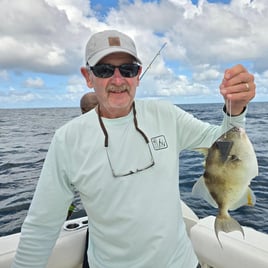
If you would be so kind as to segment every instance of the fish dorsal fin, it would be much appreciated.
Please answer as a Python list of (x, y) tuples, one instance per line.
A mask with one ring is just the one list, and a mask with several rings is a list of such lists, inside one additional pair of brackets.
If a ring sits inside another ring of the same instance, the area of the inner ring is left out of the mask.
[(208, 154), (208, 148), (194, 148), (196, 149), (192, 149), (195, 151), (202, 154), (206, 157)]
[(222, 161), (225, 162), (227, 159), (233, 145), (233, 141), (227, 141), (220, 140), (216, 141), (216, 144), (220, 152)]

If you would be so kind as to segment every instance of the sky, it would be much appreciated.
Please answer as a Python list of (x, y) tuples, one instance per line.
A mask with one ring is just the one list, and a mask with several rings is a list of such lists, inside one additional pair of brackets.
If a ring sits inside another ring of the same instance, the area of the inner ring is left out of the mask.
[[(122, 0), (118, 1), (94, 0), (0, 0), (0, 108), (76, 107), (78, 108), (81, 96), (92, 89), (88, 88), (80, 72), (80, 67), (85, 65), (84, 58), (84, 49), (87, 41), (93, 33), (108, 29), (116, 29), (126, 33), (135, 40), (139, 56), (143, 63), (143, 70), (146, 70), (155, 56), (154, 61), (143, 77), (137, 90), (136, 98), (167, 99), (177, 104), (192, 103), (213, 103), (224, 102), (218, 90), (225, 69), (239, 63), (244, 65), (255, 77), (257, 92), (254, 101), (268, 101), (268, 0), (210, 0), (166, 0), (162, 1), (136, 0)], [(158, 52), (165, 42), (166, 44), (159, 55)]]

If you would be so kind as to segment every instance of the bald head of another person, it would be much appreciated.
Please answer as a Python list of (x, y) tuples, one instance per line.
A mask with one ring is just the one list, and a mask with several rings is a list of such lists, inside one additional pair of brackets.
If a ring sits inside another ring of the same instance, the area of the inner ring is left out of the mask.
[(80, 102), (80, 107), (81, 111), (83, 114), (91, 110), (97, 106), (98, 105), (98, 101), (95, 92), (89, 92), (85, 94), (84, 94), (81, 99)]

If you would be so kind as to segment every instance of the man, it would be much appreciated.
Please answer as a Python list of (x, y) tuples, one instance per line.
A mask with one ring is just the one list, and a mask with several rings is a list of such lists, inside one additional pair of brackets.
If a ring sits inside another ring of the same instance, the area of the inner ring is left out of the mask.
[(179, 164), (178, 155), (183, 150), (209, 146), (223, 133), (230, 128), (228, 116), (232, 116), (232, 125), (244, 127), (246, 105), (255, 95), (254, 77), (241, 65), (234, 66), (225, 72), (220, 91), (225, 100), (222, 126), (216, 126), (202, 122), (179, 108), (166, 102), (134, 100), (142, 69), (133, 40), (121, 32), (111, 30), (98, 33), (91, 37), (86, 47), (86, 67), (82, 67), (81, 71), (89, 88), (94, 88), (99, 104), (97, 108), (68, 123), (56, 132), (48, 152), (31, 206), (22, 228), (22, 234), (13, 267), (45, 267), (52, 248), (63, 224), (67, 210), (73, 198), (72, 184), (79, 190), (83, 205), (88, 215), (90, 232), (88, 254), (90, 268), (193, 268), (197, 266), (197, 260), (183, 222), (178, 185)]

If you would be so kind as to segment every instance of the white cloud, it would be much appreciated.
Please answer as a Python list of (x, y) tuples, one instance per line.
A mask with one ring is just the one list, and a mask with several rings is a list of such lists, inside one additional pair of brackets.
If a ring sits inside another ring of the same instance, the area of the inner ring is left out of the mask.
[[(36, 72), (55, 73), (68, 73), (81, 63), (81, 53), (83, 45), (85, 27), (80, 23), (70, 21), (76, 16), (72, 16), (59, 6), (53, 5), (49, 5), (45, 0), (24, 0), (26, 1), (15, 0), (11, 1), (7, 0), (2, 0), (0, 12), (0, 29), (1, 33), (0, 42), (0, 50), (1, 66), (8, 69), (17, 68)], [(87, 1), (80, 1), (86, 4)]]
[(85, 20), (87, 16), (91, 15), (95, 15), (94, 14), (90, 9), (89, 1), (81, 0), (46, 0), (47, 3), (51, 6), (55, 7), (56, 9), (64, 11), (70, 21), (75, 22), (80, 22)]
[(220, 73), (217, 66), (216, 67), (210, 66), (207, 64), (205, 65), (201, 65), (199, 68), (198, 66), (194, 69), (197, 71), (193, 72), (193, 80), (196, 81), (202, 82), (205, 81), (205, 82), (218, 80), (222, 77), (222, 73)]
[(25, 82), (25, 86), (29, 88), (40, 88), (44, 87), (45, 83), (44, 83), (43, 79), (39, 78), (41, 77), (38, 77), (34, 78), (28, 78)]
[(22, 92), (12, 87), (10, 87), (10, 88), (6, 90), (5, 94), (0, 94), (0, 103), (10, 103), (11, 105), (18, 104), (23, 102), (27, 102), (27, 103), (38, 99), (42, 99), (42, 98), (39, 94), (35, 94), (31, 92)]
[(197, 5), (193, 5), (190, 0), (173, 0), (145, 2), (140, 0), (132, 1), (119, 1), (117, 8), (107, 9), (101, 18), (90, 6), (97, 5), (98, 1), (78, 0), (1, 0), (0, 17), (0, 68), (4, 70), (0, 73), (0, 77), (11, 77), (10, 73), (18, 71), (36, 73), (33, 77), (44, 77), (40, 74), (53, 75), (53, 79), (58, 75), (65, 76), (68, 81), (68, 85), (61, 89), (71, 97), (76, 96), (86, 90), (85, 83), (80, 81), (70, 83), (69, 77), (79, 73), (79, 67), (84, 63), (84, 46), (90, 35), (97, 31), (111, 28), (115, 28), (125, 32), (135, 39), (138, 51), (145, 69), (165, 41), (167, 45), (153, 64), (141, 83), (138, 95), (149, 97), (153, 96), (172, 95), (214, 94), (217, 90), (224, 70), (236, 63), (249, 63), (250, 71), (254, 72), (258, 82), (258, 91), (267, 92), (265, 73), (268, 69), (268, 56), (267, 52), (268, 42), (267, 32), (268, 18), (268, 2), (264, 0), (232, 0), (230, 4), (209, 3), (205, 0), (199, 0)]
[(67, 88), (67, 92), (70, 94), (75, 94), (76, 96), (78, 93), (80, 97), (82, 92), (83, 93), (85, 90), (85, 82), (84, 78), (76, 76), (71, 76), (68, 82)]
[(9, 78), (8, 72), (5, 70), (0, 70), (0, 79), (4, 80), (8, 80)]

